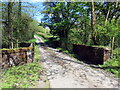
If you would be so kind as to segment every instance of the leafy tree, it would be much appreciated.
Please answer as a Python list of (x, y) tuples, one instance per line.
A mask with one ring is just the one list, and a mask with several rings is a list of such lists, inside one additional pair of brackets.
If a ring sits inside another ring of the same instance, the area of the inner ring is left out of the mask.
[[(80, 6), (80, 3), (72, 3), (68, 2), (65, 4), (64, 2), (61, 2), (57, 3), (53, 3), (53, 4), (49, 3), (49, 4), (47, 2), (47, 4), (44, 11), (42, 13), (46, 14), (45, 15), (44, 19), (43, 20), (46, 25), (51, 29), (51, 33), (55, 35), (58, 35), (60, 37), (60, 41), (63, 47), (67, 48), (68, 34), (70, 30), (71, 29), (77, 25), (78, 24), (82, 23), (83, 22), (79, 22), (78, 19), (81, 18), (82, 20), (82, 17), (86, 17), (86, 19), (87, 19), (86, 15), (84, 15), (86, 11), (85, 10), (83, 6), (82, 7), (82, 3)], [(81, 13), (78, 12), (82, 11), (81, 12)], [(48, 5), (50, 4), (50, 6)]]
[(12, 19), (12, 12), (13, 2), (10, 2), (9, 0), (8, 4), (7, 8), (8, 6), (8, 22), (7, 26), (8, 24), (7, 28), (9, 32), (9, 44), (10, 48), (13, 48), (13, 32)]
[(72, 3), (68, 2), (50, 2), (44, 3), (45, 7), (44, 11), (41, 12), (44, 14), (43, 23), (51, 29), (51, 33), (54, 35), (60, 36), (59, 37), (62, 45), (62, 42), (67, 49), (67, 43), (73, 43), (86, 44), (90, 45), (90, 44), (94, 45), (98, 45), (111, 46), (113, 49), (113, 46), (112, 42), (113, 42), (115, 46), (114, 47), (118, 47), (117, 42), (119, 42), (118, 38), (119, 36), (119, 31), (118, 29), (119, 25), (119, 21), (120, 11), (119, 13), (120, 3), (118, 2), (97, 2), (91, 1), (93, 2), (76, 2)]
[(3, 28), (2, 41), (3, 41), (2, 46), (5, 47), (9, 48), (18, 47), (18, 43), (24, 42), (29, 40), (29, 39), (33, 38), (33, 33), (34, 35), (35, 30), (37, 30), (37, 23), (36, 21), (32, 19), (32, 17), (23, 11), (21, 10), (23, 9), (22, 6), (21, 1), (19, 0), (19, 2), (2, 2), (2, 9), (3, 15), (2, 13), (3, 17), (2, 20), (3, 24)]

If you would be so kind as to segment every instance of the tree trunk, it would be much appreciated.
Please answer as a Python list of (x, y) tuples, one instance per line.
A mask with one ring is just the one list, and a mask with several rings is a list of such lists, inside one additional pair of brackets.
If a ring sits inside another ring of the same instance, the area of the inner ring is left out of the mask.
[(94, 0), (92, 0), (91, 5), (91, 38), (92, 40), (94, 45), (98, 45), (96, 41), (95, 28), (95, 24), (96, 18), (95, 20), (95, 15), (94, 8), (95, 10), (94, 5)]
[(17, 43), (17, 47), (18, 49), (18, 45), (20, 36), (19, 32), (20, 34), (21, 24), (21, 0), (19, 0), (18, 11), (18, 20), (19, 26), (18, 24), (17, 36), (18, 34), (16, 41), (17, 42), (16, 45)]
[(113, 51), (114, 47), (115, 37), (113, 37), (112, 40), (111, 46), (111, 50), (112, 52), (111, 53), (113, 57)]
[(12, 20), (12, 10), (13, 2), (10, 2), (9, 0), (8, 5), (8, 25), (9, 37), (9, 48), (13, 48), (13, 33)]
[(110, 11), (110, 9), (109, 9), (106, 16), (105, 21), (105, 25), (106, 23), (107, 22)]
[(19, 0), (19, 5), (18, 9), (19, 7), (18, 12), (18, 17), (21, 18), (21, 0)]

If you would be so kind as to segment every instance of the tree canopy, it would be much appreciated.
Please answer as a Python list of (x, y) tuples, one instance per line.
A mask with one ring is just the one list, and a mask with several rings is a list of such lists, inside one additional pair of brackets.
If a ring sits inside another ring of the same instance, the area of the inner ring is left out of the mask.
[[(2, 2), (2, 21), (3, 25), (2, 32), (2, 46), (6, 48), (11, 48), (18, 47), (18, 43), (25, 42), (33, 38), (34, 33), (38, 28), (37, 29), (38, 24), (37, 26), (37, 21), (34, 20), (29, 14), (30, 13), (25, 12), (25, 9), (27, 8), (24, 8), (22, 3), (21, 0), (18, 1), (20, 2)], [(29, 9), (29, 5), (28, 8), (26, 9)]]
[[(73, 43), (91, 45), (98, 45), (109, 46), (113, 46), (113, 43), (111, 42), (114, 42), (116, 48), (118, 45), (118, 41), (120, 41), (119, 32), (120, 14), (120, 2), (97, 2), (91, 1), (93, 2), (44, 2), (43, 5), (45, 6), (43, 11), (41, 13), (45, 14), (42, 20), (43, 23), (50, 28), (52, 34), (55, 35), (59, 36), (62, 45), (63, 43), (65, 47), (67, 47), (67, 43)], [(114, 41), (113, 39), (114, 37)]]

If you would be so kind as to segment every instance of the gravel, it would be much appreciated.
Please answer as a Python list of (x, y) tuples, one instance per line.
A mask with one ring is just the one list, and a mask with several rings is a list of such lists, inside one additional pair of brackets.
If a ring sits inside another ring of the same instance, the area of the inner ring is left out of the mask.
[[(45, 46), (41, 46), (39, 47), (41, 58), (41, 62), (46, 71), (46, 75), (48, 76), (48, 79), (50, 83), (50, 87), (53, 88), (118, 88), (118, 78), (115, 79), (111, 73), (105, 73), (107, 72), (99, 69), (97, 69), (91, 68), (90, 65), (84, 63), (80, 63), (75, 60), (75, 59), (71, 57), (66, 54), (59, 52), (58, 51), (58, 50), (51, 48), (46, 45)], [(43, 42), (40, 38), (36, 37), (37, 41)]]

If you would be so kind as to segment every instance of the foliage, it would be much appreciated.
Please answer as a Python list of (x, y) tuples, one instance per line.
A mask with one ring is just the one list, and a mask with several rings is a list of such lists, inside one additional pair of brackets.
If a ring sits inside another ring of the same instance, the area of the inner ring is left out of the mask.
[[(52, 3), (45, 3), (45, 9), (42, 13), (46, 14), (45, 15), (43, 19), (44, 24), (48, 26), (50, 28), (50, 32), (54, 35), (55, 35), (59, 36), (61, 44), (62, 43), (66, 43), (66, 42), (68, 38), (68, 34), (71, 28), (72, 29), (73, 27), (77, 27), (78, 23), (80, 25), (82, 23), (84, 22), (82, 21), (88, 20), (88, 17), (86, 11), (83, 6), (83, 4), (80, 5), (80, 3), (72, 3), (68, 2), (64, 3), (65, 2), (54, 3), (54, 2)], [(78, 21), (81, 20), (81, 22)], [(84, 19), (81, 18), (86, 18)]]
[(85, 39), (85, 34), (84, 30), (75, 29), (71, 29), (69, 32), (68, 37), (68, 42), (74, 44), (72, 43), (79, 44), (85, 44), (85, 40), (84, 37)]
[[(90, 30), (92, 29), (91, 22), (92, 21), (91, 14), (91, 5), (90, 7), (91, 2), (73, 2), (75, 3), (67, 2), (46, 2), (42, 5), (46, 6), (42, 12), (44, 15), (43, 20), (43, 24), (48, 27), (50, 28), (50, 30), (51, 34), (59, 36), (60, 40), (61, 43), (74, 43), (81, 44), (94, 45), (94, 43), (93, 42), (89, 42), (89, 39), (93, 39), (96, 43), (98, 45), (112, 46), (112, 38), (115, 37), (115, 41), (114, 43), (115, 47), (114, 48), (118, 47), (118, 42), (120, 42), (119, 23), (120, 23), (119, 14), (119, 9), (120, 3), (118, 2), (105, 2), (99, 3), (101, 2), (95, 2), (94, 4), (95, 8), (95, 30), (93, 31)], [(95, 37), (91, 37), (91, 35), (93, 36)], [(66, 47), (67, 44), (65, 44)]]
[[(99, 66), (102, 67), (104, 69), (105, 67), (105, 70), (110, 72), (116, 75), (114, 76), (116, 77), (120, 77), (120, 48), (118, 48), (113, 51), (114, 56), (111, 58), (112, 59), (106, 62), (102, 65)], [(117, 56), (116, 57), (116, 55), (117, 55)]]
[(36, 39), (32, 39), (27, 42), (31, 43), (35, 43), (36, 41)]
[(43, 26), (39, 26), (38, 29), (37, 33), (38, 32), (45, 33), (46, 34), (50, 34), (50, 29), (48, 28), (44, 28)]
[[(3, 11), (2, 18), (2, 22), (3, 24), (2, 33), (3, 31), (2, 36), (2, 43), (3, 41), (2, 45), (4, 48), (8, 48), (10, 45), (9, 46), (10, 39), (9, 41), (10, 37), (10, 35), (13, 42), (15, 48), (16, 48), (18, 43), (24, 42), (28, 41), (28, 40), (33, 38), (34, 32), (38, 30), (39, 29), (36, 21), (34, 20), (33, 19), (30, 15), (23, 10), (24, 9), (23, 6), (19, 6), (19, 2), (14, 2), (12, 3), (11, 22), (11, 26), (12, 32), (10, 33), (8, 26), (9, 26), (8, 17), (9, 16), (8, 13), (9, 8), (8, 3), (10, 2), (3, 2), (2, 5), (2, 13)], [(20, 10), (18, 9), (21, 8)]]
[[(118, 23), (117, 24), (115, 20), (112, 20), (111, 22), (108, 21), (108, 22), (106, 22), (106, 24), (103, 22), (101, 24), (103, 24), (103, 25), (100, 25), (98, 24), (98, 25), (96, 25), (96, 34), (97, 34), (98, 41), (100, 45), (109, 45), (111, 42), (112, 37), (115, 37), (116, 40), (118, 37), (119, 36), (119, 26), (118, 26)], [(117, 46), (117, 42), (116, 42), (116, 46)], [(105, 25), (104, 25), (105, 24)], [(119, 39), (120, 40), (120, 39)], [(116, 41), (117, 41), (117, 40)]]
[(36, 34), (41, 36), (47, 39), (47, 38), (54, 37), (52, 35), (40, 32), (36, 32)]

